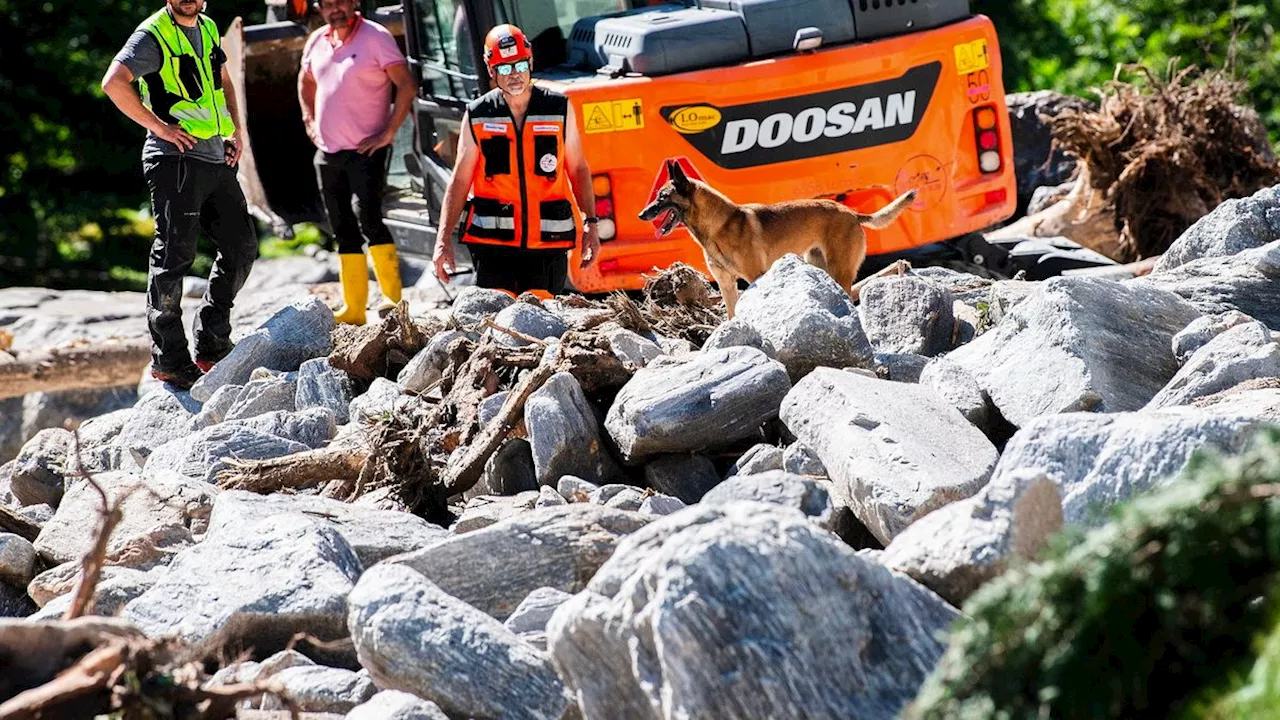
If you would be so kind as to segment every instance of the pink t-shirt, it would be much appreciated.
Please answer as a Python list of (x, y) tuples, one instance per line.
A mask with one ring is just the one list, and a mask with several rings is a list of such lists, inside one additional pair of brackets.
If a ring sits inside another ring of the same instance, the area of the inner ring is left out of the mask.
[(302, 69), (310, 71), (316, 82), (315, 110), (319, 139), (318, 148), (328, 153), (356, 149), (363, 140), (376, 135), (386, 129), (392, 112), (393, 84), (385, 71), (389, 66), (407, 63), (392, 34), (383, 25), (358, 17), (354, 31), (339, 45), (328, 26), (315, 30), (308, 39), (303, 52)]

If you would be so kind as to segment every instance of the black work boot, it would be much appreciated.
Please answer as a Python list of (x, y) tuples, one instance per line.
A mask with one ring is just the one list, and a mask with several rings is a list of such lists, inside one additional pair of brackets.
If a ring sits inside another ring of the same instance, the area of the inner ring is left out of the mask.
[(183, 391), (188, 391), (203, 375), (200, 369), (193, 363), (171, 370), (152, 367), (151, 376), (160, 381)]

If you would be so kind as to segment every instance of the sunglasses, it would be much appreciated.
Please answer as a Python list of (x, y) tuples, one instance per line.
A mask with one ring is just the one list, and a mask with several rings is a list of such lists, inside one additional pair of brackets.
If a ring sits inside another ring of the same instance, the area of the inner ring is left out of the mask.
[(527, 73), (530, 69), (530, 63), (526, 60), (521, 60), (514, 63), (500, 64), (495, 66), (495, 72), (499, 75), (504, 77), (511, 75), (513, 71), (519, 73)]

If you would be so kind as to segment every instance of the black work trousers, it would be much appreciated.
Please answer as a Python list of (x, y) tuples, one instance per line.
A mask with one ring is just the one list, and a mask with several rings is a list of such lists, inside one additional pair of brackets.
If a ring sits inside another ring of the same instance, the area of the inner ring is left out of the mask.
[(201, 230), (211, 238), (217, 250), (205, 293), (193, 324), (196, 359), (218, 361), (232, 348), (230, 310), (258, 255), (258, 236), (236, 177), (236, 170), (230, 166), (175, 156), (165, 156), (144, 161), (144, 176), (149, 186), (156, 229), (151, 251), (147, 295), (148, 320), (152, 343), (152, 358), (155, 369), (173, 371), (192, 364), (182, 320), (183, 281), (195, 259)]
[(317, 151), (314, 161), (323, 204), (340, 254), (362, 253), (364, 244), (375, 245), (392, 243), (393, 239), (382, 218), (382, 197), (385, 186), (389, 145), (367, 156), (353, 150), (328, 153)]
[(568, 265), (568, 251), (533, 250), (469, 243), (468, 247), (474, 264), (476, 285), (480, 287), (506, 290), (519, 294), (528, 290), (544, 290), (553, 295), (562, 294), (566, 288)]

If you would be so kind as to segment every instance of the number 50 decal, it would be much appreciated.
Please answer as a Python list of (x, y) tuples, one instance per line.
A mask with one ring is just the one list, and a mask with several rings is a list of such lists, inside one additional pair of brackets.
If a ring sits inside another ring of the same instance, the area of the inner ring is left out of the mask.
[(966, 77), (967, 87), (967, 95), (970, 103), (973, 104), (990, 100), (991, 94), (990, 75), (988, 69), (982, 69), (974, 72), (968, 73)]

